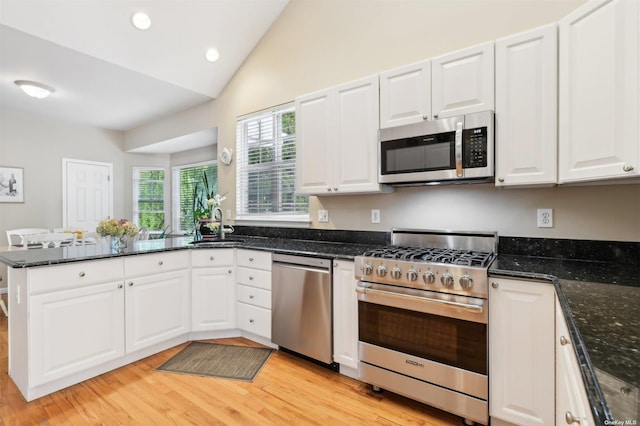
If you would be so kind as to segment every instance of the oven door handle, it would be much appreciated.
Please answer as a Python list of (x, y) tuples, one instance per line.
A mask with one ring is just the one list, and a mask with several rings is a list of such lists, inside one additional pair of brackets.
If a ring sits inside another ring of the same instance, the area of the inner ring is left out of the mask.
[(365, 295), (368, 293), (377, 294), (381, 296), (402, 300), (410, 299), (420, 303), (430, 304), (434, 303), (462, 309), (470, 312), (482, 314), (484, 310), (483, 306), (474, 305), (465, 303), (428, 298), (404, 294), (398, 294), (393, 292), (357, 286), (356, 291), (359, 294)]

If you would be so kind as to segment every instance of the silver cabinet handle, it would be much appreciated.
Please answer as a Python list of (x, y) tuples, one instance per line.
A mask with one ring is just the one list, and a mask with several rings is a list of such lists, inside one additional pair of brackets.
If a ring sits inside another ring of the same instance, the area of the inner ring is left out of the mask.
[(250, 300), (251, 299), (254, 299), (254, 295), (249, 295)]
[(491, 286), (493, 287), (491, 288), (497, 289), (499, 286), (499, 284), (495, 282), (492, 282)]
[(249, 319), (250, 324), (251, 323), (254, 323), (254, 319)]
[(80, 278), (85, 277), (85, 272), (80, 272), (79, 275)]
[(328, 192), (331, 192), (332, 190), (329, 186), (327, 189)]
[(229, 269), (228, 272), (230, 274), (232, 274), (233, 270), (232, 272), (232, 269)]
[(213, 261), (215, 260), (215, 257), (214, 256), (210, 256), (210, 260)]
[(129, 287), (131, 287), (135, 284), (132, 282), (130, 282), (128, 283)]
[(623, 167), (623, 171), (625, 172), (629, 172), (635, 169), (634, 168), (632, 165), (624, 165)]
[(438, 114), (434, 114), (433, 116), (435, 120), (436, 119), (438, 118)]
[(337, 189), (339, 188), (335, 187), (333, 188), (334, 192), (337, 192), (339, 190)]
[(501, 177), (497, 179), (499, 180), (498, 181), (501, 183), (502, 183), (506, 180), (505, 179)]
[(160, 266), (164, 265), (163, 264), (163, 261), (159, 261), (158, 264)]
[(563, 347), (571, 342), (564, 336), (560, 336), (560, 343)]
[(250, 262), (253, 262), (254, 260), (253, 256), (252, 258), (251, 256), (249, 259)]
[(124, 287), (123, 284), (119, 284), (117, 288), (120, 289), (122, 289)]
[(577, 423), (579, 424), (581, 423), (580, 419), (572, 415), (573, 414), (569, 411), (567, 411), (565, 415), (565, 420), (567, 424)]
[(251, 281), (255, 279), (254, 278), (253, 276), (249, 276), (249, 280)]
[(424, 120), (428, 120), (428, 115), (423, 115), (422, 118)]

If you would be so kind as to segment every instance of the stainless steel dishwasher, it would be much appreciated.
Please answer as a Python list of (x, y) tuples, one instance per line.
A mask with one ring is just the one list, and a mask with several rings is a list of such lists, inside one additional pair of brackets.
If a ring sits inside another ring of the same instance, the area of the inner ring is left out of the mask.
[(327, 364), (332, 364), (332, 263), (331, 259), (293, 255), (273, 254), (272, 262), (272, 342), (284, 348)]

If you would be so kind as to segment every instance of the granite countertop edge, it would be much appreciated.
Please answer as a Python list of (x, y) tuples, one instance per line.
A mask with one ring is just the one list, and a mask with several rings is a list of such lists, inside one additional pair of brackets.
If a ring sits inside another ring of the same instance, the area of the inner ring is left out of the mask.
[(583, 339), (581, 335), (561, 286), (561, 279), (553, 275), (532, 272), (495, 268), (492, 266), (489, 270), (489, 277), (495, 277), (514, 278), (535, 281), (541, 281), (550, 282), (554, 285), (561, 309), (568, 327), (580, 367), (581, 374), (594, 419), (595, 424), (605, 424), (605, 421), (614, 421), (599, 384), (590, 358)]

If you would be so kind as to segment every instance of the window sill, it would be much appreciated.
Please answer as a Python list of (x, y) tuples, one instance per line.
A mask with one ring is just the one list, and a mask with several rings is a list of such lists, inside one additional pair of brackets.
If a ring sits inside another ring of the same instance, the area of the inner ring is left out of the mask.
[(251, 226), (275, 226), (286, 225), (290, 227), (307, 227), (312, 223), (308, 215), (303, 216), (297, 215), (248, 215), (246, 216), (237, 216), (234, 220), (235, 224), (239, 224)]

